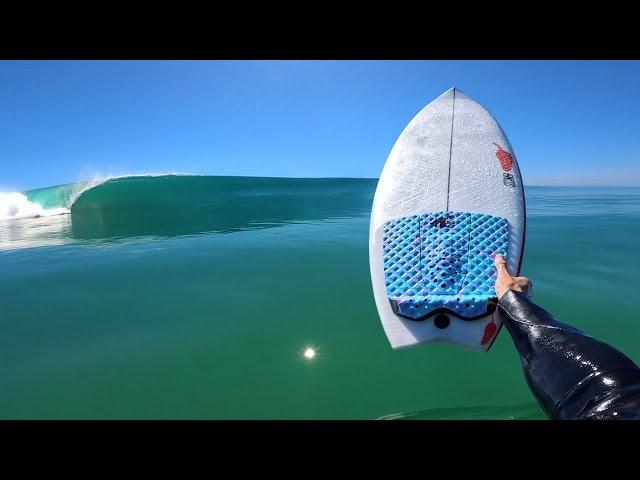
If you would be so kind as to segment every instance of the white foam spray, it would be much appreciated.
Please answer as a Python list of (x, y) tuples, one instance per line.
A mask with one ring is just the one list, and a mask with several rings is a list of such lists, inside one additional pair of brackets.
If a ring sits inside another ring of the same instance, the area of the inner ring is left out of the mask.
[(38, 203), (30, 202), (25, 194), (17, 192), (12, 192), (8, 193), (0, 193), (0, 220), (27, 218), (67, 214), (71, 212), (66, 208), (57, 208), (45, 209)]

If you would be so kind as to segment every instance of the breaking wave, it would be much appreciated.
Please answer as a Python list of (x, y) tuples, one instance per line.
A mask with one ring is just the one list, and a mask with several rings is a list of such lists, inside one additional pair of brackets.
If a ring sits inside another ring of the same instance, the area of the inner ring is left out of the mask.
[(345, 217), (359, 214), (368, 215), (376, 180), (366, 179), (315, 178), (297, 179), (290, 178), (201, 176), (169, 174), (165, 175), (137, 175), (63, 185), (27, 191), (4, 194), (0, 197), (0, 219), (15, 219), (66, 214), (71, 214), (72, 237), (79, 238), (124, 237), (145, 235), (168, 236), (209, 232), (229, 232), (250, 228), (264, 228), (292, 222)]

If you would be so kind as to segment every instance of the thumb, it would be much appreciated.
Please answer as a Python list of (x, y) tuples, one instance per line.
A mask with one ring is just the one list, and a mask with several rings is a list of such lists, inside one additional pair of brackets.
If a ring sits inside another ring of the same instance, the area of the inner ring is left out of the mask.
[(510, 278), (511, 278), (511, 276), (508, 271), (506, 265), (506, 261), (503, 255), (501, 254), (497, 254), (494, 261), (497, 271), (498, 276), (506, 276)]

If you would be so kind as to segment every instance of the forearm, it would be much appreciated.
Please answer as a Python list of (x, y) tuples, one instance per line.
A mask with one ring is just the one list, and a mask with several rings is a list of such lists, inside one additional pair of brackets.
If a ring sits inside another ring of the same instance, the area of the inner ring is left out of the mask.
[(575, 328), (557, 321), (553, 316), (527, 299), (524, 294), (510, 290), (499, 300), (498, 309), (519, 353), (527, 382), (537, 399), (549, 417), (556, 419), (597, 418), (640, 418), (640, 369), (625, 355), (606, 344), (586, 335)]

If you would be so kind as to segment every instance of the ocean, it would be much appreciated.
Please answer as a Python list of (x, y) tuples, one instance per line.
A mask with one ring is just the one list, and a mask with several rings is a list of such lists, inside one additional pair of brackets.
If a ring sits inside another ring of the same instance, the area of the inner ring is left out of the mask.
[[(304, 179), (165, 175), (117, 178), (0, 195), (0, 419), (544, 419), (526, 384), (517, 354), (505, 328), (488, 353), (477, 353), (446, 345), (428, 345), (392, 351), (380, 325), (371, 290), (368, 257), (369, 217), (376, 179)], [(535, 301), (561, 319), (621, 350), (640, 363), (640, 305), (635, 298), (640, 259), (637, 249), (640, 232), (640, 188), (578, 187), (526, 187), (527, 237), (522, 272), (535, 282)], [(303, 356), (307, 348), (315, 352), (313, 359)]]

